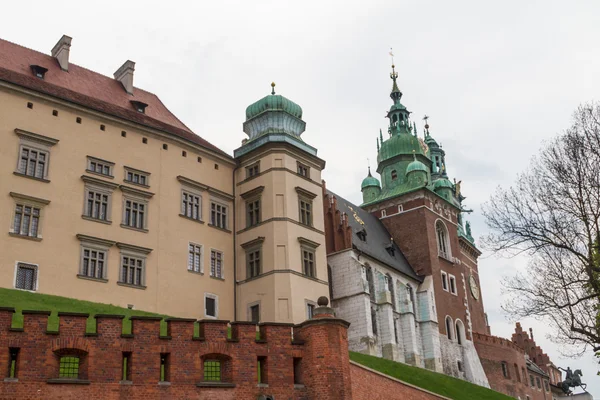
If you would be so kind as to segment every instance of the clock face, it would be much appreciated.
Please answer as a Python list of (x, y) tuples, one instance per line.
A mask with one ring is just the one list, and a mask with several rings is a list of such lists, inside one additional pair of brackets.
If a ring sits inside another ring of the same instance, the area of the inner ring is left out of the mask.
[(476, 301), (477, 299), (478, 301), (480, 293), (474, 276), (472, 275), (470, 275), (469, 282), (469, 284), (472, 295)]

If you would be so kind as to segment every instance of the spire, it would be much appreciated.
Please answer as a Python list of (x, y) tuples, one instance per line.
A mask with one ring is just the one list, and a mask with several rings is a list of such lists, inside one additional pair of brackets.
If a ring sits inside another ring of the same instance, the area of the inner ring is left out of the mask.
[(416, 122), (413, 121), (413, 133), (416, 138), (417, 136), (417, 131)]
[(402, 93), (399, 88), (397, 84), (398, 73), (395, 70), (395, 66), (396, 65), (392, 64), (392, 73), (390, 73), (390, 77), (393, 81), (393, 85), (392, 90), (390, 96), (394, 102), (395, 103), (399, 103), (401, 96), (402, 98)]
[(380, 141), (383, 146), (383, 140), (382, 131), (380, 128)]
[(276, 86), (275, 82), (272, 82), (271, 85), (272, 89), (271, 94), (274, 95), (275, 95), (275, 86)]
[(368, 167), (368, 177), (372, 177), (370, 169), (370, 164)]
[(424, 115), (423, 119), (425, 122), (425, 132), (426, 136), (429, 136), (429, 126), (428, 121), (429, 117), (428, 115)]
[(379, 138), (375, 138), (377, 139), (377, 151), (379, 154), (380, 148)]

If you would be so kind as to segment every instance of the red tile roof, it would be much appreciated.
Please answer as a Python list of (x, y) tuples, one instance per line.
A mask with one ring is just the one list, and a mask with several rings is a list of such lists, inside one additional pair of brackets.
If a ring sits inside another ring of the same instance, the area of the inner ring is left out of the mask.
[[(173, 114), (169, 111), (156, 95), (135, 87), (133, 96), (128, 94), (119, 81), (76, 65), (69, 62), (68, 72), (62, 70), (57, 62), (52, 56), (41, 53), (4, 40), (0, 39), (0, 80), (30, 89), (149, 127), (167, 132), (230, 158), (231, 156), (194, 133)], [(48, 69), (43, 80), (33, 76), (30, 65), (38, 65)], [(145, 114), (138, 113), (129, 102), (133, 100), (139, 101), (148, 104)]]

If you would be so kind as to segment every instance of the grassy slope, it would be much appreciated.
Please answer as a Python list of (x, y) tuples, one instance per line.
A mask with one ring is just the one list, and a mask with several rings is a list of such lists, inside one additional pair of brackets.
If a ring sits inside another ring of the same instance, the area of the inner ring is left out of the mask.
[(430, 391), (453, 399), (468, 400), (514, 400), (513, 398), (492, 390), (455, 378), (442, 374), (396, 362), (376, 357), (350, 352), (350, 356), (351, 360), (390, 376)]

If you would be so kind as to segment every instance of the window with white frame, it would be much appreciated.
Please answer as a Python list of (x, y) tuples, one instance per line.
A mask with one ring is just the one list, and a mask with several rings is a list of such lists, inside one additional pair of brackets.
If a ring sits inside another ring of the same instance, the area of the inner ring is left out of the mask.
[(193, 272), (204, 273), (203, 266), (203, 246), (195, 244), (190, 242), (188, 248), (188, 270)]
[(27, 177), (36, 178), (42, 180), (47, 180), (49, 166), (50, 148), (59, 142), (58, 140), (31, 132), (24, 131), (20, 129), (15, 129), (15, 133), (19, 136), (20, 140), (18, 163), (16, 169), (16, 174)]
[(223, 279), (223, 253), (217, 250), (211, 250), (211, 265), (210, 276)]
[(387, 215), (385, 208), (384, 210), (381, 210), (381, 217), (386, 217)]
[(205, 316), (211, 318), (217, 318), (218, 316), (218, 296), (213, 294), (207, 293), (205, 293), (205, 299), (204, 297), (205, 307)]
[(449, 291), (448, 276), (446, 272), (442, 271), (441, 270), (442, 285), (442, 289), (445, 291)]
[(215, 202), (211, 202), (211, 219), (210, 223), (214, 226), (219, 227), (217, 228), (227, 229), (228, 225), (227, 220), (227, 216), (228, 206)]
[(440, 219), (436, 223), (436, 232), (438, 248), (438, 252), (439, 256), (444, 257), (442, 258), (450, 259), (451, 255), (450, 250), (450, 246), (448, 234), (448, 231), (444, 223)]
[(124, 172), (124, 181), (129, 183), (146, 187), (150, 186), (149, 183), (150, 173), (129, 167), (124, 167), (125, 171)]
[(15, 201), (14, 214), (10, 231), (11, 234), (21, 236), (33, 238), (41, 238), (41, 220), (43, 207), (51, 202), (50, 201), (12, 192), (10, 194)]
[(100, 159), (88, 155), (87, 160), (87, 172), (101, 175), (109, 177), (113, 177), (113, 171), (114, 163)]
[(455, 276), (451, 275), (449, 275), (449, 290), (451, 294), (457, 295), (457, 291), (456, 280)]
[(182, 197), (181, 212), (183, 216), (196, 220), (200, 221), (202, 218), (202, 197), (198, 194), (186, 190), (182, 190)]
[(16, 267), (15, 282), (15, 288), (24, 290), (35, 291), (37, 290), (38, 284), (37, 280), (38, 278), (38, 266), (34, 264), (31, 264), (19, 262)]
[(447, 338), (450, 340), (453, 340), (454, 338), (454, 325), (451, 317), (450, 316), (446, 316), (445, 321)]

